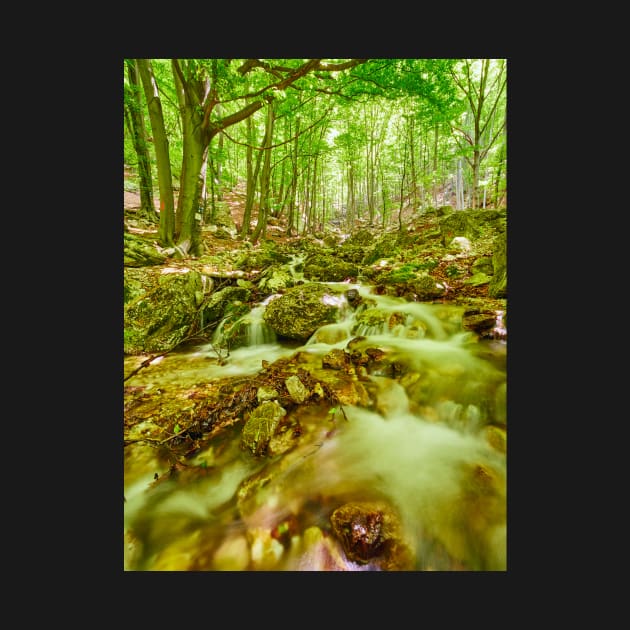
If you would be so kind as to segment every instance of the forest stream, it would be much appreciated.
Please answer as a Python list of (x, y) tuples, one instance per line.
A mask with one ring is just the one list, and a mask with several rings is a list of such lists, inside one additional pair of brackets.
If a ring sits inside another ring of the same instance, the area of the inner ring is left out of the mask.
[[(168, 396), (194, 405), (206, 396), (208, 418), (215, 410), (215, 421), (196, 425), (184, 439), (185, 415), (172, 432), (159, 439), (146, 439), (146, 424), (139, 415), (130, 420), (124, 463), (124, 568), (128, 571), (182, 570), (217, 571), (504, 571), (507, 567), (506, 366), (505, 334), (483, 339), (462, 327), (463, 307), (453, 304), (411, 302), (387, 295), (378, 295), (368, 283), (326, 283), (339, 307), (337, 321), (322, 326), (304, 343), (278, 338), (261, 317), (275, 295), (255, 306), (243, 321), (248, 331), (242, 346), (223, 354), (220, 324), (211, 341), (178, 348), (139, 370), (126, 381), (126, 407), (132, 408), (159, 392), (163, 406)], [(372, 322), (357, 315), (372, 307), (389, 316)], [(502, 332), (502, 313), (497, 311), (495, 329)], [(221, 413), (216, 412), (218, 400), (230, 401)], [(178, 442), (186, 458), (172, 456)], [(125, 357), (126, 372), (137, 359)]]

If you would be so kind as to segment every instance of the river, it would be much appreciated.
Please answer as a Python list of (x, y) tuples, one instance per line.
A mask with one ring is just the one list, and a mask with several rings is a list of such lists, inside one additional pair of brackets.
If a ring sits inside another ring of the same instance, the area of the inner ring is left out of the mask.
[[(174, 352), (139, 372), (125, 384), (151, 391), (181, 388), (215, 380), (253, 378), (267, 364), (301, 354), (316, 363), (335, 349), (347, 349), (351, 339), (361, 338), (360, 348), (379, 348), (389, 360), (359, 379), (370, 401), (341, 405), (303, 404), (288, 414), (301, 433), (291, 447), (263, 457), (241, 447), (242, 422), (229, 426), (213, 444), (190, 460), (205, 467), (208, 474), (167, 479), (169, 467), (152, 444), (135, 444), (126, 448), (124, 479), (124, 569), (130, 571), (335, 571), (339, 570), (506, 571), (507, 565), (506, 334), (484, 340), (462, 327), (463, 306), (412, 302), (374, 293), (370, 286), (349, 284), (379, 317), (357, 317), (366, 307), (354, 309), (343, 303), (338, 322), (321, 327), (305, 344), (278, 340), (261, 318), (267, 303), (257, 305), (248, 316), (246, 344), (231, 351), (225, 361), (212, 361), (221, 342), (221, 325), (211, 342)], [(502, 313), (497, 312), (497, 328), (502, 327)]]

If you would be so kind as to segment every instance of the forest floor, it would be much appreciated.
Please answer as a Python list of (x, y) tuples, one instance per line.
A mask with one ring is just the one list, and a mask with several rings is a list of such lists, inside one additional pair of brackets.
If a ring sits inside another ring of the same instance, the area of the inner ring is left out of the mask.
[[(151, 238), (154, 233), (157, 239), (158, 225), (147, 221), (135, 214), (141, 207), (140, 195), (137, 189), (137, 176), (132, 169), (124, 168), (124, 207), (125, 221), (130, 232)], [(452, 263), (444, 260), (430, 272), (437, 281), (448, 284), (449, 290), (443, 301), (450, 301), (454, 298), (481, 298), (489, 304), (493, 304), (498, 301), (488, 297), (488, 284), (476, 286), (464, 282), (465, 277), (473, 274), (469, 271), (459, 278), (454, 278), (445, 272)], [(227, 203), (232, 217), (240, 233), (245, 205), (245, 190), (243, 185), (223, 194), (223, 202)], [(242, 241), (215, 237), (210, 227), (202, 227), (202, 238), (207, 252), (217, 253), (242, 248)], [(286, 220), (271, 218), (267, 226), (266, 239), (274, 242), (279, 245), (290, 245), (300, 239), (296, 236), (289, 237), (286, 233)], [(410, 209), (403, 211), (402, 222), (415, 232), (433, 228), (437, 219), (434, 215), (419, 215)], [(474, 261), (474, 257), (459, 259), (458, 264), (466, 266)], [(255, 207), (252, 212), (251, 226), (253, 230), (256, 224), (257, 208)], [(378, 236), (383, 230), (376, 228), (368, 228)], [(157, 211), (159, 207), (159, 199), (156, 195), (153, 201)]]
[[(141, 199), (135, 183), (137, 178), (131, 169), (125, 168), (124, 173), (125, 182), (124, 191), (124, 211), (127, 216), (130, 227), (130, 232), (147, 235), (159, 233), (157, 224), (151, 224), (133, 215), (141, 206)], [(242, 226), (246, 195), (244, 185), (238, 185), (234, 190), (224, 193), (222, 201), (228, 205), (230, 212), (239, 232)], [(300, 237), (286, 235), (286, 220), (277, 220), (272, 217), (268, 223), (266, 233), (266, 239), (281, 245), (288, 245)], [(217, 252), (228, 250), (240, 245), (240, 241), (234, 243), (224, 238), (216, 238), (208, 228), (202, 228), (202, 238), (208, 251)], [(402, 219), (404, 224), (409, 224), (413, 219), (413, 214), (411, 210), (403, 211)], [(258, 209), (255, 205), (252, 213), (251, 230), (255, 228)], [(157, 212), (159, 209), (159, 199), (156, 195), (153, 200)], [(376, 228), (374, 232), (380, 232)]]
[[(129, 168), (124, 169), (124, 211), (128, 218), (131, 232), (147, 235), (158, 232), (157, 224), (152, 225), (139, 218), (132, 218), (133, 213), (140, 209), (141, 205), (140, 193), (135, 189), (137, 178)], [(232, 191), (224, 193), (222, 201), (228, 204), (230, 212), (239, 232), (243, 222), (246, 194), (244, 185), (239, 185)], [(224, 238), (216, 238), (208, 228), (202, 228), (202, 239), (208, 251), (217, 252), (233, 249), (241, 245), (241, 241), (233, 242)], [(289, 244), (297, 238), (286, 236), (286, 223), (276, 221), (272, 218), (268, 224), (266, 238), (280, 244)], [(251, 227), (255, 229), (258, 207), (253, 207)], [(154, 201), (155, 211), (159, 210), (159, 199), (156, 195)]]

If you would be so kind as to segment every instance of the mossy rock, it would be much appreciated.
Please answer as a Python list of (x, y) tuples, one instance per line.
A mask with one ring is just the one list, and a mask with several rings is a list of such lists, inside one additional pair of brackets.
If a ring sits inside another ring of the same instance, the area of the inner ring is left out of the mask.
[(304, 263), (304, 277), (310, 280), (316, 280), (326, 282), (341, 282), (348, 278), (356, 278), (358, 273), (358, 268), (356, 264), (350, 263), (333, 256), (314, 253), (308, 256)]
[(488, 296), (495, 298), (507, 298), (507, 245), (505, 235), (499, 235), (493, 243), (494, 251), (492, 259), (493, 271), (494, 271), (492, 279), (488, 287)]
[(234, 267), (246, 271), (250, 271), (254, 269), (261, 270), (266, 268), (275, 264), (284, 264), (290, 261), (290, 256), (268, 245), (256, 250), (246, 251), (241, 254), (235, 262)]
[(266, 401), (253, 410), (243, 429), (241, 437), (241, 444), (242, 448), (247, 449), (256, 456), (260, 456), (266, 452), (270, 440), (273, 436), (282, 419), (286, 414), (286, 410), (275, 400), (273, 401)]
[(364, 255), (361, 262), (366, 265), (369, 265), (381, 259), (394, 258), (399, 252), (399, 237), (397, 233), (388, 233), (381, 237), (376, 242)]
[(279, 336), (306, 342), (321, 325), (335, 322), (341, 305), (341, 298), (320, 284), (308, 283), (287, 290), (284, 295), (274, 299), (267, 305), (263, 319)]
[(364, 246), (371, 245), (374, 241), (374, 236), (372, 232), (366, 229), (362, 229), (352, 233), (350, 237), (345, 241), (344, 245), (351, 246), (366, 247)]
[(133, 355), (145, 352), (162, 352), (170, 350), (181, 342), (187, 335), (195, 321), (198, 306), (197, 297), (202, 291), (201, 275), (193, 270), (186, 273), (170, 274), (159, 277), (158, 287), (124, 307), (124, 350), (125, 354)]
[(434, 278), (428, 274), (420, 274), (416, 280), (410, 283), (410, 284), (419, 300), (428, 300), (441, 297), (444, 293), (445, 289), (437, 285), (435, 278)]
[(248, 288), (231, 286), (212, 293), (207, 303), (202, 309), (202, 313), (203, 321), (207, 324), (214, 322), (217, 323), (230, 313), (230, 308), (249, 301), (252, 292)]

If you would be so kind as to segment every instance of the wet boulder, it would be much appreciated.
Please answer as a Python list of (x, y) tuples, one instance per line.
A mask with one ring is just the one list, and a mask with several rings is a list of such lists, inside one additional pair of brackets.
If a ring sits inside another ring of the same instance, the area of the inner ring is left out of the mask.
[(274, 299), (267, 305), (263, 319), (279, 336), (304, 342), (308, 340), (315, 331), (323, 325), (335, 322), (340, 309), (346, 302), (345, 298), (330, 291), (324, 286), (312, 282), (289, 289), (282, 295)]
[(286, 415), (286, 410), (275, 400), (273, 401), (266, 401), (253, 410), (243, 429), (241, 439), (241, 446), (245, 449), (247, 449), (257, 456), (265, 453), (267, 449), (269, 442), (274, 435), (282, 418)]
[(291, 259), (289, 255), (271, 245), (267, 245), (254, 249), (246, 250), (238, 257), (234, 264), (234, 267), (245, 271), (260, 270), (264, 269), (275, 264), (282, 264), (289, 263)]
[(417, 279), (410, 283), (412, 289), (418, 300), (422, 301), (435, 299), (443, 296), (445, 291), (444, 287), (436, 282), (435, 278), (434, 278), (428, 274), (420, 274)]
[(186, 336), (194, 323), (199, 305), (199, 299), (203, 296), (202, 275), (195, 271), (186, 270), (181, 272), (160, 275), (155, 288), (145, 293), (140, 294), (138, 298), (127, 303), (124, 308), (124, 353), (130, 355), (155, 352), (165, 352), (177, 346)]
[(337, 256), (315, 253), (308, 256), (304, 264), (304, 277), (311, 280), (317, 280), (327, 282), (341, 282), (348, 278), (356, 278), (358, 272), (358, 268), (356, 264), (342, 260)]
[(311, 396), (311, 391), (305, 386), (297, 375), (293, 375), (285, 380), (285, 385), (291, 398), (295, 403), (300, 404), (307, 400)]
[(382, 259), (389, 259), (394, 257), (399, 251), (399, 237), (398, 233), (386, 233), (370, 246), (364, 254), (361, 262), (365, 265), (370, 265)]
[(356, 246), (365, 248), (365, 247), (373, 244), (375, 239), (374, 234), (369, 230), (364, 228), (354, 231), (348, 239), (344, 242), (344, 246)]
[(489, 256), (481, 256), (475, 260), (471, 268), (472, 273), (484, 273), (491, 276), (494, 272), (493, 271), (492, 258)]
[(466, 330), (474, 332), (482, 337), (489, 334), (496, 324), (497, 317), (495, 312), (490, 310), (473, 309), (465, 310), (462, 320), (462, 327)]
[(242, 314), (239, 309), (234, 309), (234, 307), (247, 302), (250, 298), (251, 294), (250, 290), (244, 287), (234, 286), (228, 286), (212, 294), (203, 308), (201, 316), (205, 325), (217, 324), (222, 319), (232, 312), (238, 310), (238, 316)]
[(414, 560), (413, 553), (402, 538), (402, 528), (398, 516), (390, 506), (383, 502), (349, 502), (336, 509), (330, 517), (333, 533), (340, 542), (348, 559), (361, 564), (373, 563), (383, 570), (412, 570)]
[(349, 353), (347, 353), (341, 349), (333, 349), (322, 358), (322, 367), (337, 370), (345, 370), (352, 364)]

